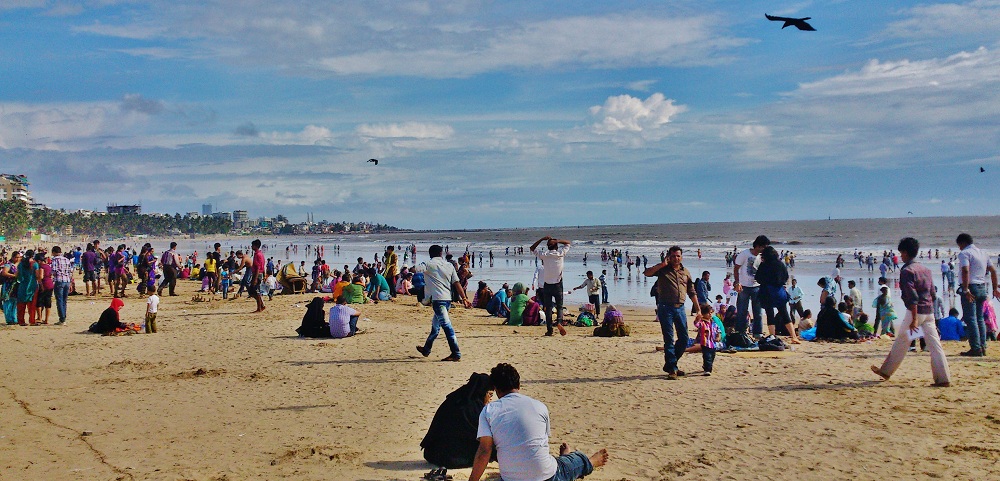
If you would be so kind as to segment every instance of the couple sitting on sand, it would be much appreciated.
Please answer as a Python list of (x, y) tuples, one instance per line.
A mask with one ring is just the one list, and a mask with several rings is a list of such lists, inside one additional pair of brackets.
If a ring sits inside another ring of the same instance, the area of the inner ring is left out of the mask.
[[(448, 468), (473, 468), (469, 480), (477, 481), (481, 478), (489, 462), (495, 459), (499, 464), (501, 478), (507, 481), (571, 481), (588, 475), (596, 468), (604, 465), (608, 458), (607, 450), (603, 449), (588, 457), (581, 452), (571, 450), (565, 443), (561, 445), (558, 458), (549, 453), (549, 412), (544, 404), (520, 393), (520, 380), (518, 371), (510, 364), (502, 363), (492, 369), (490, 375), (474, 373), (466, 385), (449, 394), (436, 413), (427, 434), (421, 443), (425, 459), (430, 463)], [(499, 398), (495, 401), (489, 402), (493, 389)]]
[(342, 294), (337, 298), (336, 305), (330, 309), (328, 322), (325, 314), (324, 299), (316, 296), (307, 306), (307, 310), (303, 317), (302, 324), (296, 331), (301, 337), (318, 338), (342, 338), (352, 336), (358, 333), (357, 323), (361, 313), (347, 305), (348, 295)]

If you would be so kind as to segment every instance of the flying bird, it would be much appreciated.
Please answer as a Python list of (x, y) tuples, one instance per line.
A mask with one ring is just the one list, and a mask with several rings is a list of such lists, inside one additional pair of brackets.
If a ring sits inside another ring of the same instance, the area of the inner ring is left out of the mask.
[(913, 215), (913, 212), (911, 211), (906, 212), (910, 215)]
[(980, 170), (980, 172), (983, 173), (985, 172), (985, 170), (981, 165)]
[(800, 30), (805, 31), (817, 31), (805, 20), (810, 20), (812, 17), (794, 18), (771, 16), (765, 13), (765, 17), (769, 20), (774, 21), (784, 21), (782, 28), (783, 29), (789, 26), (794, 26)]
[(378, 159), (370, 159), (366, 162), (373, 163), (377, 166), (379, 161)]

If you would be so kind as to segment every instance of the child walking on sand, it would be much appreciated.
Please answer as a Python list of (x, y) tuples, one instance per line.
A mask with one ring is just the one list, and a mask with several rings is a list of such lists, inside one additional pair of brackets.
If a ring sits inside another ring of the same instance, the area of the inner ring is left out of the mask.
[(701, 317), (696, 319), (694, 324), (698, 332), (697, 339), (697, 343), (700, 344), (703, 361), (704, 376), (710, 376), (713, 370), (716, 349), (721, 347), (722, 338), (719, 326), (715, 321), (714, 315), (714, 310), (710, 304), (702, 304), (700, 308), (701, 313)]
[(270, 274), (265, 281), (266, 291), (269, 301), (273, 300), (273, 296), (275, 291), (277, 287), (277, 282), (275, 277), (272, 272), (271, 276)]
[(145, 333), (154, 333), (158, 332), (156, 321), (158, 306), (160, 299), (154, 290), (147, 299), (147, 308), (145, 318)]

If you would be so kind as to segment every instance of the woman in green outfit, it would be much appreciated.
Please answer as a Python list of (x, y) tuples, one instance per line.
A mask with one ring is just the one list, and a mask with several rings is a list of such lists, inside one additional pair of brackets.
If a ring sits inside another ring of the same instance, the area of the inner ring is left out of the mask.
[[(17, 279), (18, 283), (17, 300), (17, 309), (18, 323), (21, 325), (36, 325), (36, 307), (35, 302), (38, 293), (38, 289), (43, 272), (38, 268), (38, 264), (33, 258), (34, 254), (34, 250), (28, 250), (18, 265)], [(25, 312), (27, 309), (29, 316), (29, 322), (25, 323)]]
[(525, 289), (523, 283), (514, 283), (513, 290), (513, 296), (510, 301), (510, 310), (507, 323), (509, 325), (520, 326), (523, 322), (523, 313), (529, 300), (528, 296), (524, 292)]
[(8, 262), (3, 264), (0, 268), (0, 299), (6, 323), (12, 325), (17, 323), (17, 295), (16, 291), (17, 266), (21, 258), (21, 252), (15, 251), (11, 256)]

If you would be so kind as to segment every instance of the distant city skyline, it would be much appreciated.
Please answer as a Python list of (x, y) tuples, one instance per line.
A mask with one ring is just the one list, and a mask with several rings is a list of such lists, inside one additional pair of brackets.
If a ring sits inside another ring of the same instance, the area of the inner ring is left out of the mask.
[[(144, 212), (250, 211), (252, 217), (360, 219), (414, 229), (439, 229), (878, 217), (988, 215), (1000, 208), (1000, 117), (1000, 4), (997, 0), (865, 2), (763, 1), (491, 2), (363, 1), (321, 2), (149, 0), (73, 3), (50, 0), (17, 0), (0, 3), (0, 58), (4, 59), (4, 86), (0, 93), (0, 171), (28, 175), (34, 200), (54, 208), (99, 210), (108, 204), (141, 204)], [(780, 28), (763, 14), (811, 18), (815, 33)]]

